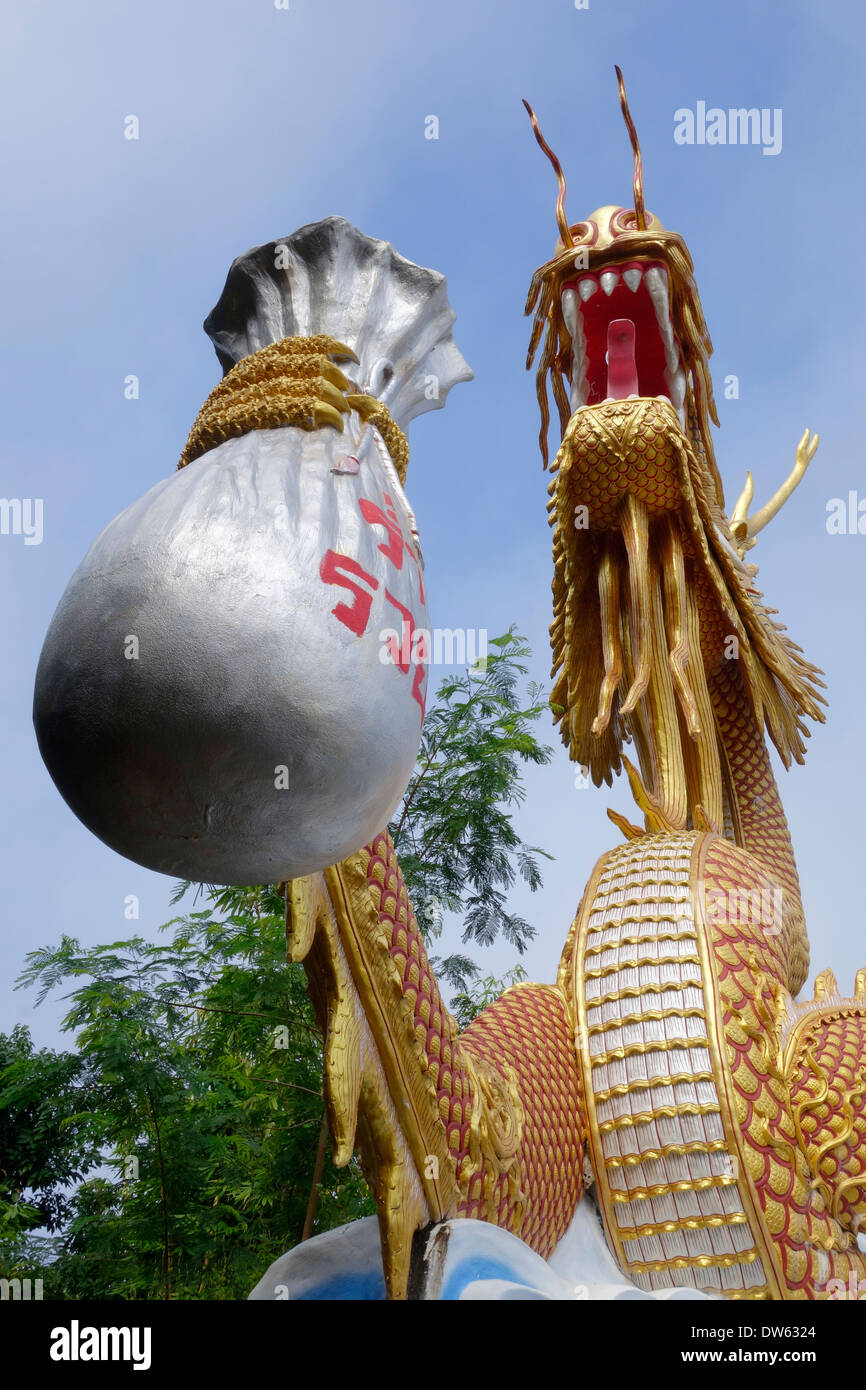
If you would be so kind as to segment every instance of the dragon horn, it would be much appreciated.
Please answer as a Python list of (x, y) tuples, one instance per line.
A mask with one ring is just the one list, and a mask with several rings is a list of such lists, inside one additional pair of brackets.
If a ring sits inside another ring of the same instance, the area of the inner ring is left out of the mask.
[(573, 247), (574, 243), (565, 214), (565, 205), (566, 183), (561, 163), (544, 138), (535, 112), (527, 101), (523, 98), (523, 103), (528, 113), (537, 142), (552, 164), (558, 180), (558, 193), (555, 212), (558, 227), (563, 244), (568, 247)]
[(646, 212), (644, 199), (642, 158), (636, 129), (628, 105), (623, 75), (621, 70), (617, 64), (615, 70), (617, 75), (620, 104), (630, 139), (634, 158), (633, 192), (637, 228), (641, 231), (646, 230)]

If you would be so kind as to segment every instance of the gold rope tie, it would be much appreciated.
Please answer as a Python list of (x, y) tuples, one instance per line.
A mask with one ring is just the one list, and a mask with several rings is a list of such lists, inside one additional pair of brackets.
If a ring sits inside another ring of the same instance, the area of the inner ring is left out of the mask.
[(358, 362), (356, 355), (346, 345), (327, 335), (286, 337), (251, 354), (234, 366), (210, 393), (194, 422), (177, 468), (182, 468), (228, 439), (241, 437), (253, 430), (293, 426), (312, 431), (327, 426), (343, 431), (343, 416), (353, 410), (379, 432), (392, 459), (402, 485), (405, 481), (409, 456), (408, 438), (393, 420), (387, 407), (375, 397), (359, 393), (333, 359)]

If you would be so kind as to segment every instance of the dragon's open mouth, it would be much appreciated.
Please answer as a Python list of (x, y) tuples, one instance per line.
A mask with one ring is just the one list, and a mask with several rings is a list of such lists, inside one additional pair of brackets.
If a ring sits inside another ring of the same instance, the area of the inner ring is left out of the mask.
[(674, 335), (671, 320), (667, 269), (660, 261), (632, 259), (581, 274), (566, 282), (562, 291), (562, 312), (572, 343), (571, 409), (635, 396), (648, 397), (662, 396), (671, 401), (685, 426), (684, 406), (686, 381), (679, 345)]

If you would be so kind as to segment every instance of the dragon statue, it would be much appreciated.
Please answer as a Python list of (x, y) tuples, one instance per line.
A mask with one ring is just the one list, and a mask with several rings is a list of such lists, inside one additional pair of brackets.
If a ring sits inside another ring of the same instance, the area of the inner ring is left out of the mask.
[[(378, 1277), (390, 1299), (448, 1297), (449, 1248), (465, 1250), (489, 1287), (526, 1257), (554, 1270), (577, 1230), (602, 1242), (590, 1282), (653, 1296), (823, 1300), (866, 1279), (858, 1235), (866, 1208), (866, 969), (844, 999), (830, 970), (817, 975), (814, 1000), (798, 1003), (810, 956), (795, 860), (766, 739), (786, 765), (803, 760), (807, 720), (822, 720), (822, 681), (759, 592), (749, 550), (806, 470), (819, 440), (805, 431), (791, 476), (768, 504), (751, 514), (752, 480), (727, 512), (709, 428), (718, 423), (709, 372), (710, 341), (685, 241), (645, 209), (641, 154), (618, 68), (620, 102), (634, 153), (634, 207), (605, 207), (569, 225), (562, 168), (526, 109), (558, 179), (556, 251), (532, 278), (528, 299), (545, 468), (552, 395), (562, 440), (548, 471), (553, 544), (552, 705), (567, 751), (598, 787), (625, 768), (642, 825), (609, 811), (624, 839), (594, 865), (566, 940), (555, 984), (515, 984), (461, 1031), (442, 1000), (389, 833), (382, 831), (412, 772), (428, 672), (418, 646), (394, 642), (385, 666), (375, 630), (397, 616), (413, 635), (427, 620), (423, 558), (406, 492), (406, 423), (471, 374), (453, 342), (444, 280), (334, 217), (240, 256), (206, 325), (226, 373), (201, 410), (177, 471), (107, 526), (72, 579), (49, 630), (37, 675), (35, 721), (44, 758), (73, 811), (114, 849), (156, 870), (205, 882), (285, 884), (289, 958), (304, 965), (323, 1038), (326, 1113), (338, 1166), (358, 1155), (376, 1205)], [(306, 1259), (333, 1232), (299, 1246)]]
[[(717, 420), (708, 365), (711, 348), (686, 243), (644, 208), (640, 153), (619, 72), (621, 102), (635, 153), (634, 208), (605, 206), (577, 225), (567, 224), (563, 174), (531, 114), (536, 136), (557, 169), (559, 238), (553, 258), (532, 277), (526, 311), (534, 316), (527, 366), (539, 357), (540, 445), (547, 466), (548, 384), (559, 412), (562, 442), (551, 468), (549, 513), (553, 531), (553, 703), (568, 752), (600, 784), (625, 765), (644, 826), (610, 812), (626, 840), (595, 864), (567, 938), (555, 984), (513, 985), (461, 1032), (442, 1001), (388, 833), (324, 872), (293, 880), (287, 890), (290, 956), (304, 962), (324, 1037), (327, 1111), (338, 1164), (357, 1149), (377, 1205), (388, 1294), (406, 1297), (415, 1231), (453, 1218), (474, 1218), (506, 1229), (546, 1259), (568, 1231), (588, 1183), (592, 1184), (610, 1250), (623, 1273), (646, 1291), (684, 1286), (735, 1299), (815, 1299), (866, 1274), (856, 1235), (866, 1210), (866, 970), (858, 972), (853, 998), (842, 998), (830, 970), (817, 975), (814, 1001), (795, 1003), (808, 971), (809, 949), (794, 853), (766, 741), (768, 734), (785, 765), (803, 760), (804, 717), (821, 720), (821, 679), (764, 603), (745, 555), (802, 476), (819, 442), (805, 432), (792, 475), (770, 503), (750, 517), (751, 480), (728, 515), (709, 428)], [(636, 747), (637, 769), (622, 754), (627, 740)]]

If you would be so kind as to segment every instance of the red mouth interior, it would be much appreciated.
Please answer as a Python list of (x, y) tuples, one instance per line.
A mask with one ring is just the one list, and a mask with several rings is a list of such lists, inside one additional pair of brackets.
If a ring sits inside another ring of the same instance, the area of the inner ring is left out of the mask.
[[(600, 276), (604, 269), (612, 269), (620, 274), (632, 267), (648, 268), (648, 263), (631, 261), (603, 268), (589, 276), (598, 282), (598, 288), (585, 303), (578, 298), (578, 312), (582, 314), (586, 349), (587, 404), (597, 404), (618, 393), (608, 389), (608, 367), (607, 358), (609, 325), (616, 320), (631, 320), (635, 327), (635, 361), (637, 369), (638, 395), (645, 396), (670, 395), (665, 379), (666, 353), (650, 294), (642, 277), (636, 291), (631, 291), (622, 277), (609, 296), (601, 287)], [(576, 291), (581, 276), (566, 285)]]

